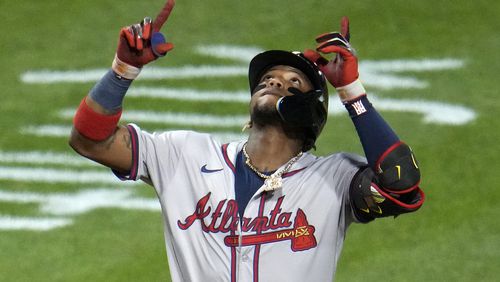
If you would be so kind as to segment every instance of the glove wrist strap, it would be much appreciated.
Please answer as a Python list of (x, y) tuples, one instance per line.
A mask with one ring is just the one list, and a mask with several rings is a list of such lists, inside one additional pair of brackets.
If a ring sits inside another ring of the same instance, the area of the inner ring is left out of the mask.
[(356, 79), (355, 81), (347, 85), (341, 87), (337, 87), (336, 90), (343, 104), (344, 103), (345, 104), (355, 99), (364, 94), (366, 94), (366, 91), (363, 86), (360, 80)]
[(138, 68), (128, 64), (120, 60), (116, 54), (115, 55), (112, 65), (112, 68), (115, 73), (121, 77), (126, 79), (133, 80), (138, 76), (141, 71), (141, 68)]

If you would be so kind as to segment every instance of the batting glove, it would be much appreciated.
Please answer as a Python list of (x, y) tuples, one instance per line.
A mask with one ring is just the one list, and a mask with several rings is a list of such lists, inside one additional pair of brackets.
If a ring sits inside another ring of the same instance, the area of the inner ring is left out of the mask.
[(307, 127), (321, 120), (321, 116), (325, 116), (325, 109), (317, 102), (324, 97), (322, 97), (322, 92), (318, 90), (313, 90), (309, 92), (305, 93), (296, 88), (291, 87), (287, 90), (294, 95), (281, 97), (276, 104), (276, 108), (282, 120), (291, 125)]
[[(341, 21), (341, 32), (332, 32), (323, 34), (316, 37), (317, 46), (316, 51), (308, 49), (304, 51), (304, 56), (317, 64), (327, 79), (336, 89), (341, 99), (344, 103), (354, 100), (366, 93), (365, 89), (359, 80), (358, 65), (358, 61), (354, 50), (350, 44), (349, 39), (350, 41), (349, 21), (347, 17), (343, 17)], [(328, 54), (337, 54), (330, 60), (325, 58), (319, 53)]]
[(159, 57), (163, 56), (174, 47), (172, 43), (167, 43), (163, 34), (159, 32), (161, 28), (168, 18), (175, 4), (175, 0), (168, 0), (163, 8), (154, 21), (147, 17), (138, 24), (125, 27), (121, 29), (118, 46), (112, 68), (119, 76), (128, 79), (135, 79), (139, 74), (142, 67), (147, 64), (155, 60)]

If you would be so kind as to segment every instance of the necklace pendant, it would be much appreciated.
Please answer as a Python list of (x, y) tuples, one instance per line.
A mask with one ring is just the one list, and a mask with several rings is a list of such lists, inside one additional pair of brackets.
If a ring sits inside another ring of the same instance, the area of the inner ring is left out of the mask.
[(273, 191), (282, 187), (282, 177), (280, 176), (271, 176), (271, 177), (266, 179), (264, 182), (264, 190), (267, 191)]

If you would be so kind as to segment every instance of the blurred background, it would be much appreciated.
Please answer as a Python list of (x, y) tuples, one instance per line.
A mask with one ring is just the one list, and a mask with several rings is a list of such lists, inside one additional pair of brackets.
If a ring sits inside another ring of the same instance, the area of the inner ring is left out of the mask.
[[(499, 1), (314, 1), (228, 1), (178, 1), (171, 17), (162, 30), (175, 47), (167, 56), (146, 67), (128, 93), (123, 122), (134, 122), (148, 130), (190, 129), (213, 133), (223, 142), (245, 138), (240, 128), (247, 119), (249, 95), (246, 75), (248, 62), (258, 52), (268, 49), (301, 50), (315, 47), (314, 36), (338, 29), (341, 16), (350, 16), (352, 41), (360, 61), (360, 76), (373, 103), (402, 139), (412, 146), (421, 166), (423, 178), (421, 185), (427, 196), (425, 204), (418, 212), (399, 217), (382, 219), (367, 225), (354, 225), (349, 228), (335, 281), (498, 281), (500, 265), (500, 199), (499, 124), (500, 23), (497, 16), (500, 6)], [(110, 1), (106, 0), (70, 1), (0, 0), (0, 19), (4, 28), (0, 37), (0, 133), (0, 274), (0, 281), (169, 281), (161, 214), (153, 189), (143, 184), (120, 182), (106, 169), (76, 155), (67, 144), (73, 113), (80, 101), (112, 63), (120, 27), (141, 21), (145, 16), (155, 17), (164, 1)], [(317, 143), (318, 156), (340, 151), (363, 153), (350, 120), (332, 90), (329, 121)]]

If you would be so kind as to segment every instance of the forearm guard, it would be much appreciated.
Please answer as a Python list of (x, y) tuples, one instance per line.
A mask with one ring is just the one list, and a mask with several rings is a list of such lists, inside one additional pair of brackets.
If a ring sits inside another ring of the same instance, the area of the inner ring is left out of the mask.
[(354, 212), (357, 218), (361, 222), (368, 222), (376, 218), (391, 216), (397, 216), (401, 214), (415, 211), (420, 208), (424, 201), (424, 192), (418, 188), (420, 180), (420, 174), (417, 162), (410, 149), (405, 143), (397, 143), (386, 151), (382, 156), (377, 163), (377, 174), (369, 167), (362, 168), (354, 177), (350, 188), (350, 197)]

